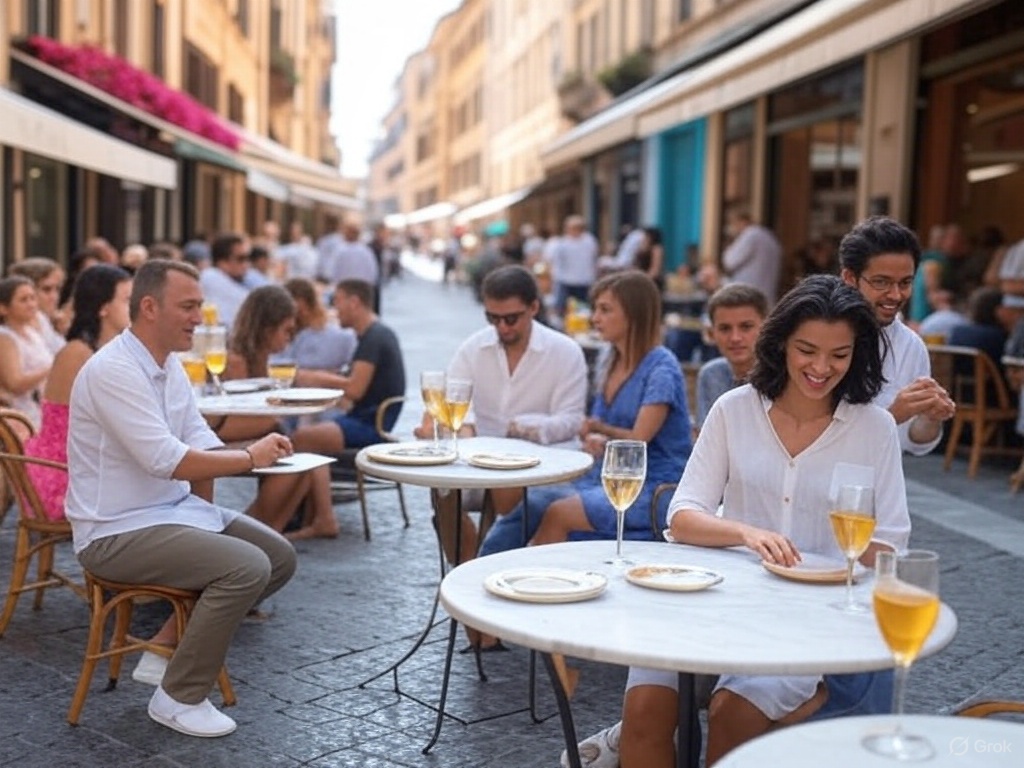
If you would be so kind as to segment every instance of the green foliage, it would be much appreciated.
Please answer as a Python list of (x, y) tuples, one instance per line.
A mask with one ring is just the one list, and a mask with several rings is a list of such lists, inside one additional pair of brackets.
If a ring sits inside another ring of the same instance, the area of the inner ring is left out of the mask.
[(651, 49), (644, 47), (626, 56), (617, 64), (607, 68), (598, 73), (598, 79), (606, 89), (614, 96), (618, 96), (630, 90), (649, 78), (652, 73), (653, 58)]

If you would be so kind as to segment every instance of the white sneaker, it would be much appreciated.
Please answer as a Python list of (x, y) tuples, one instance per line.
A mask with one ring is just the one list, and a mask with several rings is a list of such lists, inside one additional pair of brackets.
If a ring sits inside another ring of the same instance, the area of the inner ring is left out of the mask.
[(158, 686), (148, 705), (148, 714), (154, 721), (186, 735), (211, 738), (227, 735), (237, 728), (235, 721), (215, 708), (207, 698), (195, 705), (183, 704), (173, 699), (163, 690), (162, 686)]
[(160, 686), (168, 664), (168, 659), (162, 655), (149, 651), (144, 651), (131, 675), (132, 679), (141, 683), (154, 686)]
[[(614, 725), (604, 729), (577, 744), (583, 768), (618, 768), (620, 764), (619, 757), (619, 747), (622, 724), (620, 720)], [(569, 761), (567, 751), (563, 750), (561, 754), (560, 765), (564, 768), (569, 768)]]

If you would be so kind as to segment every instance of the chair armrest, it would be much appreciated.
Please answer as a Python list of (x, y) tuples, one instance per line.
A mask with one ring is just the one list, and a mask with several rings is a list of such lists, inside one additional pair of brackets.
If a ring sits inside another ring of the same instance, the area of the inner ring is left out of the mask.
[(650, 518), (652, 534), (655, 540), (662, 540), (662, 530), (658, 523), (658, 510), (661, 497), (667, 492), (673, 492), (678, 485), (674, 483), (662, 483), (657, 486), (652, 497), (650, 509)]
[(378, 405), (375, 418), (375, 429), (378, 434), (384, 441), (391, 442), (400, 442), (401, 438), (394, 434), (387, 431), (384, 427), (384, 420), (387, 414), (388, 408), (395, 404), (402, 403), (406, 400), (406, 396), (400, 395), (387, 398)]
[(67, 471), (67, 464), (43, 458), (19, 454), (15, 454), (4, 452), (0, 452), (0, 461), (10, 461), (19, 462), (25, 464), (33, 464), (52, 468)]
[(954, 714), (958, 716), (974, 717), (983, 718), (995, 714), (1002, 714), (1013, 713), (1024, 714), (1024, 702), (991, 700), (993, 701), (982, 701), (967, 705), (956, 710)]

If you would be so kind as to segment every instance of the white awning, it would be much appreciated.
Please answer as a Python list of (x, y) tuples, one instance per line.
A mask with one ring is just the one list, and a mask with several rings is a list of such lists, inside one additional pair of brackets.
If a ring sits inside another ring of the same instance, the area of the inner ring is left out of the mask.
[(611, 107), (579, 125), (548, 146), (542, 152), (544, 167), (549, 169), (591, 155), (624, 142), (645, 137), (734, 106), (865, 53), (946, 22), (966, 10), (977, 0), (819, 0), (748, 40), (703, 63)]
[(171, 189), (177, 186), (177, 164), (174, 160), (111, 137), (6, 89), (0, 87), (0, 143), (66, 163), (117, 178), (149, 186)]
[(440, 202), (416, 210), (406, 215), (405, 220), (406, 225), (411, 225), (423, 223), (450, 216), (454, 214), (456, 210), (456, 206), (449, 202)]
[(454, 215), (454, 223), (464, 225), (472, 221), (501, 212), (521, 201), (533, 190), (536, 185), (529, 185), (517, 190), (476, 203), (460, 210)]
[(281, 202), (289, 202), (290, 190), (287, 185), (269, 175), (253, 169), (248, 169), (246, 177), (246, 186), (248, 190), (267, 198)]
[(364, 207), (363, 201), (353, 197), (313, 187), (295, 184), (291, 186), (290, 200), (294, 203), (300, 205), (307, 201), (313, 201), (344, 210), (362, 211)]

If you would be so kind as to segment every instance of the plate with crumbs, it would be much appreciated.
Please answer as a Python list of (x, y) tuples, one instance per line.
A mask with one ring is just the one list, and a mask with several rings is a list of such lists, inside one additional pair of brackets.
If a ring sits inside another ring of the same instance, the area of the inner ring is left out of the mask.
[(450, 464), (457, 459), (456, 451), (446, 450), (438, 450), (431, 444), (384, 444), (366, 448), (366, 456), (374, 461), (389, 464), (413, 466), (428, 466)]
[(716, 572), (701, 567), (684, 565), (640, 565), (628, 569), (625, 573), (626, 580), (636, 585), (648, 588), (668, 591), (685, 592), (699, 591), (723, 582), (724, 577)]
[(478, 468), (513, 470), (530, 468), (540, 463), (540, 458), (522, 454), (500, 453), (477, 453), (467, 457), (467, 463)]
[(491, 593), (504, 598), (523, 602), (542, 603), (566, 603), (588, 600), (598, 596), (606, 589), (608, 581), (606, 576), (598, 572), (553, 568), (515, 568), (492, 574), (484, 579), (484, 587)]

